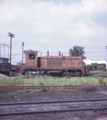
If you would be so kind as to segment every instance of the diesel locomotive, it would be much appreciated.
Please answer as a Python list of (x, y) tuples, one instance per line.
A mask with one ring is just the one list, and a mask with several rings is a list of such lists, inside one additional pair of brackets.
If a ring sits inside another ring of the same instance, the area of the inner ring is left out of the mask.
[(88, 74), (88, 70), (87, 69), (83, 69), (82, 61), (82, 57), (78, 56), (77, 57), (71, 56), (65, 56), (61, 55), (61, 52), (59, 52), (58, 56), (49, 56), (49, 51), (47, 51), (47, 55), (46, 56), (38, 57), (38, 51), (28, 50), (26, 50), (24, 51), (25, 55), (25, 64), (22, 65), (20, 69), (21, 73), (26, 75), (30, 73), (30, 72), (34, 72), (36, 74), (49, 75), (53, 75), (68, 76), (72, 76), (76, 75), (80, 76), (82, 75), (86, 75)]

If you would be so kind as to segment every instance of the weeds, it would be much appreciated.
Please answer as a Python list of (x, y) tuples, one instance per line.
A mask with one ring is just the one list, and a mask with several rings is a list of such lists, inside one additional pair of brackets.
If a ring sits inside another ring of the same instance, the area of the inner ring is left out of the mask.
[(44, 83), (43, 82), (39, 82), (39, 86), (42, 92), (44, 91)]
[(66, 78), (67, 77), (61, 78), (57, 78), (55, 79), (51, 77), (47, 76), (46, 77), (44, 76), (36, 76), (32, 78), (33, 77), (27, 78), (23, 78), (23, 76), (17, 76), (19, 77), (14, 77), (4, 80), (5, 79), (0, 79), (0, 86), (18, 86), (16, 85), (20, 86), (18, 85), (23, 86), (37, 86), (39, 85), (41, 89), (42, 90), (43, 90), (43, 86), (56, 86), (71, 85), (71, 86), (78, 85), (106, 85), (107, 83), (107, 78), (99, 77), (80, 77), (82, 78), (78, 77)]
[(26, 88), (25, 92), (31, 92), (33, 90), (27, 89)]
[(19, 93), (20, 93), (24, 92), (21, 90), (16, 91)]
[(104, 85), (104, 78), (103, 77), (99, 77), (99, 79), (98, 77), (99, 83), (101, 86)]

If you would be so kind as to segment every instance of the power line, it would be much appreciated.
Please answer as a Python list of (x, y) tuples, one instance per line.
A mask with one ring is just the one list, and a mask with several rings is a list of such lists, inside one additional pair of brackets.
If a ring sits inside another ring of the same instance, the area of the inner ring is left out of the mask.
[[(107, 51), (103, 51), (99, 52), (85, 52), (85, 54), (90, 53), (105, 53)], [(13, 57), (17, 55), (22, 55), (22, 53), (17, 54), (21, 49), (20, 47), (20, 50), (15, 54), (11, 54), (14, 55)], [(49, 52), (49, 54), (58, 54), (58, 52)], [(69, 52), (61, 52), (64, 54), (69, 54)], [(47, 54), (47, 52), (43, 52), (41, 53)], [(4, 55), (8, 55), (10, 54), (6, 54)], [(0, 54), (3, 55), (5, 54)]]
[[(17, 55), (19, 55), (17, 53), (19, 53), (21, 49), (21, 47), (15, 55), (14, 53), (14, 55), (12, 58), (13, 58)], [(20, 53), (20, 55), (21, 55), (21, 54)], [(13, 54), (12, 54), (12, 55), (13, 55)]]
[[(42, 47), (38, 45), (36, 48), (42, 48), (40, 49), (45, 48), (49, 47), (47, 48), (63, 48), (72, 49), (73, 46), (69, 47), (58, 47), (60, 46), (57, 47), (57, 43), (56, 45), (54, 44), (55, 47), (51, 46), (45, 46), (47, 45), (42, 46)], [(98, 48), (96, 48), (95, 46), (92, 48), (83, 47), (86, 49), (86, 48), (89, 49), (103, 49), (101, 48), (96, 47)], [(29, 46), (30, 45), (26, 45), (27, 49)]]

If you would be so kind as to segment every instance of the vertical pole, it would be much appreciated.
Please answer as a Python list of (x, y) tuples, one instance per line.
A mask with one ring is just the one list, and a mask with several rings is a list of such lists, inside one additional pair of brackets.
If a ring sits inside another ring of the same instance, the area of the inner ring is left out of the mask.
[(9, 37), (10, 35), (10, 71), (11, 69), (11, 60), (12, 48), (12, 36), (14, 39), (14, 34), (13, 34), (9, 32), (8, 35)]
[(8, 60), (9, 58), (9, 45), (8, 47)]
[(5, 44), (4, 47), (4, 59), (6, 57), (5, 52)]
[(24, 42), (22, 42), (22, 66), (23, 64), (23, 56), (24, 46)]
[(3, 59), (4, 57), (4, 44), (3, 46)]
[(11, 57), (12, 45), (12, 37), (10, 37), (10, 66), (11, 64)]

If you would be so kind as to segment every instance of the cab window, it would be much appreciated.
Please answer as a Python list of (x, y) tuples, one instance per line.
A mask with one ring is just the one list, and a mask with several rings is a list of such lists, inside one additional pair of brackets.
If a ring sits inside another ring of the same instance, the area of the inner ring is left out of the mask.
[(29, 54), (29, 59), (35, 59), (35, 54)]

